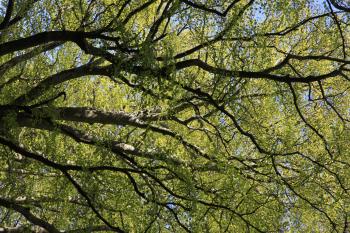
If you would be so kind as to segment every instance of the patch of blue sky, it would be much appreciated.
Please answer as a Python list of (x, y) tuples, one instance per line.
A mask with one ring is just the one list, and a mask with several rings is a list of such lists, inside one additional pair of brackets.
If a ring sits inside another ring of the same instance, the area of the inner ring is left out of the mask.
[(258, 7), (254, 7), (253, 10), (252, 14), (255, 20), (259, 23), (260, 23), (264, 22), (267, 18), (266, 12), (264, 10), (261, 6), (256, 6)]
[(177, 206), (173, 203), (168, 203), (166, 204), (168, 208), (173, 209), (177, 208), (175, 207)]
[(7, 3), (6, 5), (5, 1), (0, 1), (0, 16), (1, 18), (5, 16), (6, 10)]

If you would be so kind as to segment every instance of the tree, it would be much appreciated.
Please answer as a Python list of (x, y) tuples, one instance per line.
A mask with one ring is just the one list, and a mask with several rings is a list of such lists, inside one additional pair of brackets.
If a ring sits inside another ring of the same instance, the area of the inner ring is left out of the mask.
[(255, 0), (206, 1), (188, 0), (70, 0), (2, 0), (1, 4), (0, 23), (0, 175), (0, 232), (290, 232), (349, 232), (350, 149), (348, 143), (350, 137), (349, 52), (349, 5), (341, 1), (327, 0), (322, 3), (315, 0), (277, 1)]

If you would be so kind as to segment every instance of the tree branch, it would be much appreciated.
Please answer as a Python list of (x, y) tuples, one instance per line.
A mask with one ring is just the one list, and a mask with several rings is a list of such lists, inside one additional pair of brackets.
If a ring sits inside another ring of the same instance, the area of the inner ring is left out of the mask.
[[(53, 233), (59, 233), (61, 232), (54, 227), (54, 226), (43, 220), (37, 217), (30, 212), (30, 209), (17, 204), (15, 202), (0, 197), (0, 206), (2, 206), (6, 208), (14, 210), (19, 213), (23, 215), (27, 220), (33, 224), (41, 227), (47, 230), (48, 232)], [(7, 143), (9, 147), (14, 148), (15, 146), (14, 144), (4, 141), (3, 138), (0, 138), (0, 143), (6, 145)]]

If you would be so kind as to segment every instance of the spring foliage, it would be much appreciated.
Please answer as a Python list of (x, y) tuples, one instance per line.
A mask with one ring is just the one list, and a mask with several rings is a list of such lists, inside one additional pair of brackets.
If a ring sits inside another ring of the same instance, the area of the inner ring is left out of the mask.
[(0, 223), (0, 232), (25, 232), (181, 232), (349, 232), (350, 192), (350, 114), (349, 5), (341, 1), (289, 0), (270, 1), (266, 0), (116, 0), (2, 0), (0, 14)]

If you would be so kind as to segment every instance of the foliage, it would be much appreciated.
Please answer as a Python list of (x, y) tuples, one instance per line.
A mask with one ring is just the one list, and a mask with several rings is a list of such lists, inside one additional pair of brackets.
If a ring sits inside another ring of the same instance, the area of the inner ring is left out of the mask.
[(349, 40), (350, 6), (340, 1), (298, 0), (294, 1), (242, 0), (219, 1), (215, 0), (71, 0), (7, 0), (1, 0), (0, 7), (0, 179), (0, 232), (138, 232), (349, 232), (350, 149)]

